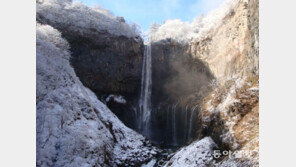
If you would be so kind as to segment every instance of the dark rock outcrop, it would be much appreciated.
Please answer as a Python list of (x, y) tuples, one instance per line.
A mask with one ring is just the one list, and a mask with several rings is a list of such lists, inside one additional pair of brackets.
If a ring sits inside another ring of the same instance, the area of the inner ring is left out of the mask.
[(113, 34), (106, 30), (100, 30), (89, 27), (81, 27), (64, 22), (58, 22), (54, 20), (41, 11), (42, 12), (37, 12), (37, 21), (41, 23), (50, 25), (60, 31), (63, 37), (67, 40), (70, 45), (71, 58), (70, 61), (74, 69), (76, 74), (84, 85), (92, 90), (100, 100), (104, 101), (109, 94), (121, 95), (126, 99), (127, 103), (125, 104), (121, 104), (107, 103), (108, 107), (128, 126), (132, 128), (136, 127), (135, 122), (134, 107), (137, 106), (140, 89), (142, 64), (144, 47), (143, 40), (138, 36), (128, 36)]
[(141, 69), (144, 45), (142, 39), (139, 37), (130, 38), (130, 37), (114, 35), (105, 30), (100, 31), (96, 29), (88, 28), (81, 29), (80, 27), (70, 26), (65, 22), (64, 24), (58, 23), (46, 18), (42, 13), (37, 13), (37, 21), (43, 24), (47, 24), (59, 30), (64, 38), (69, 42), (71, 54), (71, 63), (74, 68), (76, 73), (84, 85), (85, 85), (94, 91), (97, 95), (114, 93), (121, 94), (134, 94), (138, 89), (141, 78)]
[(197, 119), (197, 115), (199, 110), (195, 105), (206, 93), (210, 91), (210, 83), (214, 78), (207, 66), (201, 60), (194, 58), (191, 54), (187, 52), (188, 46), (168, 40), (169, 41), (164, 41), (152, 43), (152, 96), (152, 130), (153, 132), (152, 141), (157, 142), (163, 142), (159, 145), (168, 146), (180, 146), (187, 142), (194, 134), (190, 132), (196, 130), (199, 123), (190, 124), (190, 120), (194, 118)]

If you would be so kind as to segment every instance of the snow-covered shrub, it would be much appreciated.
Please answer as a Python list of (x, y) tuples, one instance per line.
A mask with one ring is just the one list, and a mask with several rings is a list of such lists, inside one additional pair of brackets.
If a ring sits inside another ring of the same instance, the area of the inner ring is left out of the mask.
[(43, 0), (36, 3), (37, 5), (36, 11), (37, 13), (37, 18), (43, 19), (48, 21), (52, 24), (61, 24), (71, 28), (74, 30), (82, 32), (91, 30), (91, 29), (99, 31), (106, 31), (112, 34), (119, 36), (124, 35), (122, 36), (133, 37), (139, 36), (139, 31), (133, 26), (126, 23), (121, 19), (117, 19), (111, 12), (99, 6), (95, 6), (94, 8), (90, 8), (81, 2), (75, 1), (77, 2), (72, 2), (68, 0)]
[(150, 41), (158, 41), (164, 39), (171, 38), (177, 41), (178, 42), (182, 42), (185, 40), (187, 40), (187, 35), (193, 33), (193, 29), (190, 23), (186, 22), (182, 22), (181, 20), (177, 19), (173, 20), (168, 20), (163, 24), (156, 29), (155, 25), (153, 28), (154, 29), (150, 31), (149, 38)]
[(155, 29), (155, 25), (151, 26), (152, 31), (149, 31), (149, 40), (153, 42), (164, 40), (169, 38), (176, 41), (176, 42), (183, 43), (193, 40), (197, 41), (205, 37), (207, 33), (218, 26), (222, 23), (222, 19), (235, 8), (236, 5), (238, 4), (239, 0), (225, 0), (223, 4), (217, 9), (213, 10), (210, 12), (205, 16), (202, 15), (194, 19), (195, 20), (191, 23), (187, 22), (181, 22), (183, 21), (177, 19), (175, 20), (167, 20), (164, 24), (160, 25), (157, 29)]

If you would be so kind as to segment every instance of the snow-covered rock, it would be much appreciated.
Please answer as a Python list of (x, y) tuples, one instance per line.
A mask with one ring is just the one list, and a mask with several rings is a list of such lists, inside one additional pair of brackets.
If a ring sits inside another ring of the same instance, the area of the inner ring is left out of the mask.
[(150, 160), (153, 154), (156, 154), (156, 149), (152, 147), (144, 137), (125, 126), (103, 103), (99, 101), (93, 92), (83, 86), (79, 80), (69, 62), (70, 55), (68, 50), (69, 46), (66, 40), (63, 39), (58, 31), (50, 26), (37, 24), (36, 54), (37, 56), (37, 112), (37, 144), (37, 166), (43, 167), (50, 166), (79, 166), (83, 167), (94, 166), (135, 166)]
[(136, 24), (130, 25), (126, 23), (119, 17), (114, 16), (111, 12), (105, 9), (100, 6), (98, 6), (91, 8), (87, 6), (81, 2), (77, 1), (73, 2), (70, 0), (37, 0), (37, 6), (36, 10), (37, 14), (37, 19), (43, 19), (55, 24), (67, 24), (68, 28), (81, 33), (90, 29), (93, 31), (103, 32), (106, 31), (111, 34), (117, 35), (118, 36), (135, 37), (140, 35)]
[(216, 145), (213, 140), (209, 137), (206, 137), (201, 140), (193, 142), (193, 143), (188, 146), (184, 147), (178, 151), (176, 153), (164, 166), (167, 167), (205, 167), (213, 163), (213, 148), (217, 146)]

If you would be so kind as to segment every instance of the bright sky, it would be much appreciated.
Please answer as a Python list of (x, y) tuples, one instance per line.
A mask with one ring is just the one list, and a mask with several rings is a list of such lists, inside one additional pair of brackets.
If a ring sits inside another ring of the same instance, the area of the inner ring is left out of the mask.
[(224, 0), (79, 0), (91, 7), (96, 5), (100, 5), (109, 10), (117, 16), (123, 16), (127, 22), (134, 22), (141, 26), (144, 31), (147, 31), (152, 23), (155, 22), (159, 24), (163, 23), (163, 21), (170, 19), (180, 19), (183, 21), (187, 21), (191, 22), (194, 18), (199, 16), (201, 14), (205, 14), (209, 11), (219, 6)]

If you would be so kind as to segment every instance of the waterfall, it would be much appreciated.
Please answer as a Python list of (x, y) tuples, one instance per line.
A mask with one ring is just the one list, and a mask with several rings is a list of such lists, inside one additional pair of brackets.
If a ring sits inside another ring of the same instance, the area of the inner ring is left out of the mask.
[(173, 134), (172, 133), (173, 139), (173, 143), (175, 146), (177, 141), (176, 136), (176, 105), (177, 104), (173, 105), (172, 110), (172, 132)]
[[(169, 132), (170, 128), (170, 121), (169, 116), (170, 110), (170, 106), (168, 105), (166, 112), (166, 132)], [(170, 138), (169, 137), (168, 138), (169, 134), (166, 134), (166, 139)]]
[(196, 105), (191, 109), (190, 118), (189, 127), (188, 131), (188, 135), (187, 139), (189, 139), (190, 138), (192, 134), (192, 130), (193, 118), (194, 112), (198, 105)]
[[(184, 127), (187, 128), (188, 126), (188, 121), (187, 123), (188, 115), (188, 103), (185, 108), (185, 112), (184, 123)], [(184, 138), (183, 136), (184, 140), (188, 140), (187, 139), (188, 134), (187, 133), (189, 132), (185, 131), (187, 132), (184, 132)]]
[(151, 56), (151, 45), (149, 44), (144, 46), (146, 47), (145, 48), (143, 60), (142, 73), (141, 88), (141, 92), (139, 104), (140, 111), (139, 116), (139, 129), (142, 133), (148, 137), (149, 137), (150, 133), (150, 126), (151, 106), (151, 89), (152, 81)]

